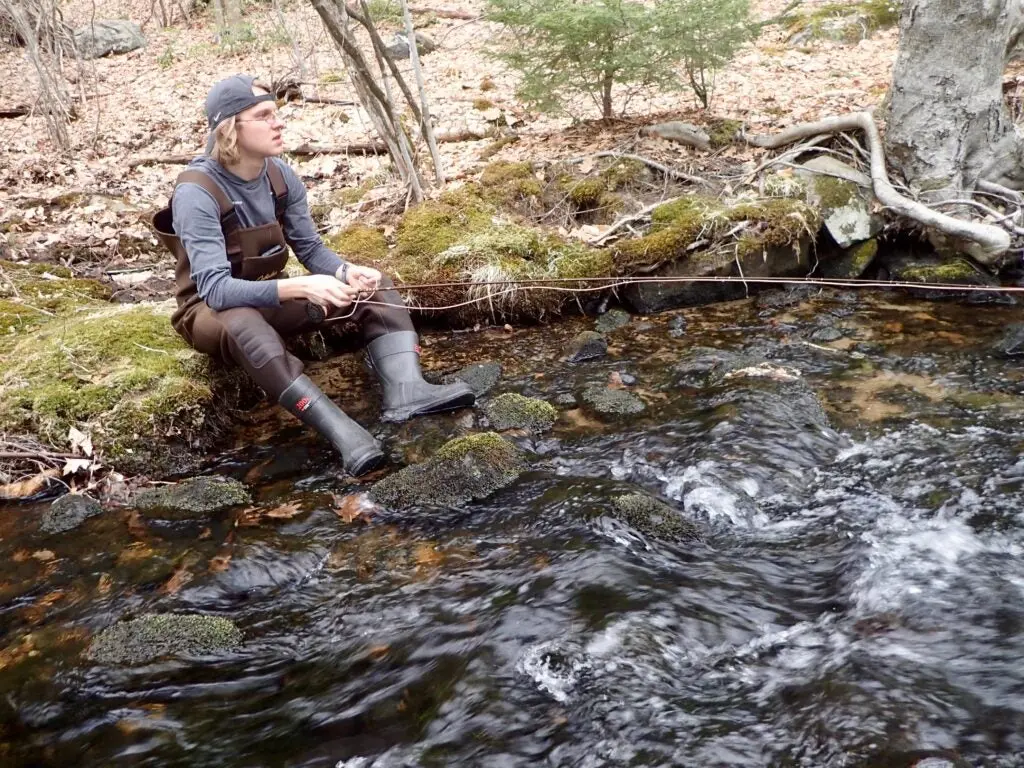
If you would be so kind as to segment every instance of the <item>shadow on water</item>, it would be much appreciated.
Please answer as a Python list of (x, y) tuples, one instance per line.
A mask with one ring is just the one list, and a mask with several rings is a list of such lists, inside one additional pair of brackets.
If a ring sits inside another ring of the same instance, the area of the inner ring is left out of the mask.
[[(254, 416), (255, 429), (275, 427), (274, 439), (221, 457), (209, 470), (242, 478), (255, 490), (252, 508), (177, 520), (111, 510), (65, 535), (39, 532), (40, 507), (11, 507), (0, 518), (0, 764), (103, 766), (705, 766), (1024, 766), (1024, 559), (1023, 366), (991, 352), (1016, 310), (821, 293), (776, 296), (642, 319), (610, 333), (607, 357), (573, 365), (560, 358), (571, 335), (590, 326), (584, 318), (545, 328), (433, 338), (429, 359), (450, 369), (487, 357), (501, 362), (505, 373), (497, 389), (545, 398), (561, 410), (554, 429), (542, 436), (510, 435), (531, 457), (530, 470), (505, 490), (460, 509), (383, 510), (339, 517), (337, 499), (364, 489), (337, 476), (326, 448), (266, 411)], [(93, 634), (122, 618), (147, 612), (197, 612), (232, 619), (246, 639), (235, 651), (128, 666), (92, 663), (82, 654)], [(398, 463), (422, 460), (448, 438), (488, 426), (480, 411), (377, 427)], [(616, 514), (615, 498), (637, 491), (659, 498), (700, 535), (663, 539)], [(594, 413), (581, 393), (591, 385), (625, 388), (646, 404), (637, 416)], [(356, 360), (345, 359), (335, 373), (338, 390), (369, 385)]]

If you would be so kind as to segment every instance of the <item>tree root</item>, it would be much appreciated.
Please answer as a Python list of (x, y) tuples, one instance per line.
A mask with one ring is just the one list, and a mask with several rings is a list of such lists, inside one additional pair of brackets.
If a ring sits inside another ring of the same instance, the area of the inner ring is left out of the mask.
[(868, 112), (859, 112), (794, 126), (775, 136), (744, 135), (744, 140), (750, 145), (768, 149), (777, 149), (799, 140), (824, 134), (832, 134), (856, 129), (864, 132), (869, 144), (871, 175), (875, 197), (884, 205), (899, 214), (964, 242), (964, 250), (982, 264), (994, 265), (1011, 247), (1011, 234), (1001, 227), (984, 223), (967, 221), (944, 214), (899, 193), (890, 182), (886, 169), (883, 143), (876, 124)]

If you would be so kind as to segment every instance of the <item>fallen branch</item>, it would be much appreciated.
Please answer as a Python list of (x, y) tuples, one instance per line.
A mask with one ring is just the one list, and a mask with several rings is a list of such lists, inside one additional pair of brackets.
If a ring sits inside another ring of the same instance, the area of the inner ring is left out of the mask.
[(431, 7), (415, 8), (410, 7), (410, 12), (416, 14), (430, 14), (440, 18), (444, 18), (460, 20), (476, 20), (482, 16), (466, 11), (432, 8)]
[(707, 179), (680, 171), (646, 157), (638, 155), (611, 151), (602, 151), (591, 155), (572, 158), (567, 162), (574, 164), (582, 161), (588, 157), (600, 158), (609, 157), (620, 159), (631, 160), (642, 163), (670, 178), (698, 184), (708, 184)]
[(0, 118), (14, 118), (28, 115), (31, 111), (28, 106), (20, 105), (9, 107), (0, 107)]
[(603, 234), (588, 243), (596, 246), (604, 244), (616, 231), (627, 225), (645, 218), (649, 216), (656, 208), (679, 200), (682, 197), (674, 197), (668, 199), (656, 202), (645, 207), (633, 214), (623, 217), (613, 224)]
[(965, 251), (983, 264), (992, 265), (1009, 250), (1011, 243), (1010, 234), (1001, 227), (983, 223), (966, 221), (939, 212), (923, 204), (905, 197), (896, 190), (889, 179), (885, 164), (884, 148), (877, 126), (869, 113), (860, 112), (794, 126), (775, 136), (743, 135), (747, 143), (761, 148), (776, 149), (809, 137), (857, 129), (863, 131), (868, 140), (873, 191), (879, 201), (897, 213), (949, 236), (966, 241)]

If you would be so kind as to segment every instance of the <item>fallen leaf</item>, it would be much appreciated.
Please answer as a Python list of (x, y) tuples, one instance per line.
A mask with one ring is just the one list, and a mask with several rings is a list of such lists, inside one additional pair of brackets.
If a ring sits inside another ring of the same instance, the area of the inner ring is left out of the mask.
[(161, 588), (161, 592), (169, 595), (173, 595), (178, 593), (182, 587), (193, 579), (193, 575), (185, 565), (179, 565), (169, 579)]
[(379, 661), (385, 658), (390, 653), (390, 646), (386, 644), (372, 646), (368, 649), (367, 654), (370, 659), (374, 661)]
[(44, 489), (51, 478), (59, 475), (59, 471), (55, 469), (48, 469), (29, 478), (0, 486), (0, 499), (20, 499), (30, 497)]
[(377, 508), (369, 499), (367, 494), (350, 494), (343, 496), (333, 495), (335, 514), (346, 523), (352, 523), (358, 519), (368, 523), (370, 519), (369, 512)]
[(47, 562), (55, 558), (55, 554), (50, 550), (42, 549), (44, 550), (39, 550), (32, 553), (32, 557), (37, 560), (41, 562)]
[(91, 456), (93, 452), (93, 447), (91, 437), (73, 426), (69, 428), (68, 439), (71, 445), (72, 451), (81, 450), (84, 455)]
[(209, 566), (210, 572), (222, 572), (228, 569), (232, 558), (230, 552), (216, 555), (210, 559)]
[(413, 554), (413, 558), (418, 566), (436, 567), (443, 563), (444, 559), (444, 554), (438, 551), (435, 544), (431, 542), (424, 542), (416, 545)]
[(290, 519), (302, 513), (303, 511), (297, 502), (289, 502), (264, 512), (263, 516), (274, 519)]
[(621, 378), (621, 374), (617, 371), (613, 371), (609, 374), (608, 381), (608, 388), (613, 389), (624, 389), (626, 386)]
[(104, 595), (108, 594), (112, 586), (112, 577), (107, 573), (102, 573), (99, 578), (97, 586), (97, 590), (100, 595)]

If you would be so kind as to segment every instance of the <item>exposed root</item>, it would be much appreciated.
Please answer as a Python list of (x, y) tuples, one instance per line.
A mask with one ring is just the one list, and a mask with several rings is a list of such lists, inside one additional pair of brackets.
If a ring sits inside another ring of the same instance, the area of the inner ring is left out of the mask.
[(770, 149), (777, 149), (802, 139), (857, 129), (863, 131), (868, 140), (872, 181), (875, 196), (886, 206), (897, 213), (949, 236), (965, 241), (964, 250), (980, 262), (987, 265), (995, 264), (1011, 247), (1011, 235), (1005, 228), (987, 223), (968, 221), (944, 214), (899, 193), (890, 181), (885, 165), (884, 147), (875, 121), (869, 113), (861, 112), (794, 126), (775, 136), (743, 135), (746, 142), (754, 146)]

